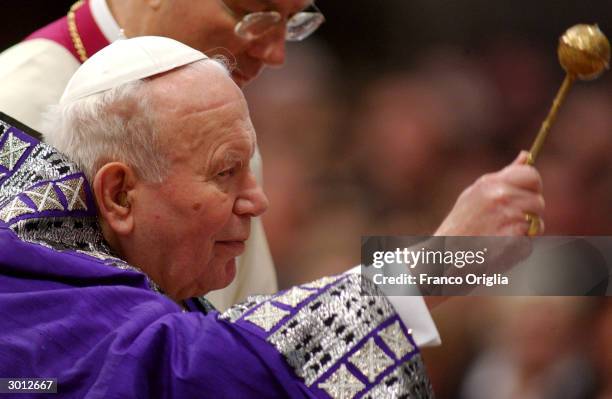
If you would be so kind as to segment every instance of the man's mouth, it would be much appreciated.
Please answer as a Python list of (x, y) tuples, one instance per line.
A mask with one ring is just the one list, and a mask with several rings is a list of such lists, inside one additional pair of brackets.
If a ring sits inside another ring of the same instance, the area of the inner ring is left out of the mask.
[(218, 241), (217, 240), (216, 245), (220, 246), (230, 252), (237, 254), (234, 256), (237, 256), (245, 251), (246, 240), (225, 240), (223, 241)]

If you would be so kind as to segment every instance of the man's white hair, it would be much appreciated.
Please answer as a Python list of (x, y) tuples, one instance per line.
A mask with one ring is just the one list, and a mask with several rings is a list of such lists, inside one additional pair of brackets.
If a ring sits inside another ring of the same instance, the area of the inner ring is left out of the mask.
[[(167, 161), (160, 147), (159, 130), (148, 89), (149, 81), (153, 77), (130, 82), (104, 92), (91, 95), (71, 102), (50, 107), (44, 116), (43, 133), (45, 141), (66, 155), (81, 168), (91, 183), (97, 171), (106, 162), (117, 161), (125, 163), (132, 168), (139, 177), (152, 182), (162, 182), (168, 169)], [(229, 72), (222, 60), (212, 59), (203, 59), (176, 69), (171, 72), (188, 69), (201, 70), (205, 64), (212, 62), (221, 68), (229, 77)]]

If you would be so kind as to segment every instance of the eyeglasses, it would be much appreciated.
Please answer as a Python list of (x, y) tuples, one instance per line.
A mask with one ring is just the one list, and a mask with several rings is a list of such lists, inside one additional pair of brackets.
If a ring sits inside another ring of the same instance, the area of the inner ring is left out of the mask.
[[(224, 0), (220, 0), (226, 10), (239, 21), (234, 27), (234, 31), (236, 35), (247, 40), (253, 40), (262, 37), (281, 24), (283, 19), (280, 13), (276, 11), (265, 11), (248, 13), (241, 18), (228, 6)], [(290, 41), (300, 41), (311, 35), (326, 19), (313, 2), (311, 5), (302, 11), (296, 13), (289, 17), (286, 22), (285, 40)]]

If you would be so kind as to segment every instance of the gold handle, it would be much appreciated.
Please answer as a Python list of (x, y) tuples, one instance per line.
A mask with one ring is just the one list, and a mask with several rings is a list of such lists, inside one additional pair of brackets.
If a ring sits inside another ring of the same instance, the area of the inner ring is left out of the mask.
[[(526, 164), (533, 166), (560, 108), (576, 78), (589, 80), (597, 77), (610, 67), (610, 43), (597, 25), (589, 25), (579, 24), (567, 30), (560, 39), (558, 49), (558, 55), (560, 63), (567, 73), (563, 83), (556, 96), (552, 106), (538, 133), (529, 153)], [(539, 232), (540, 220), (537, 215), (526, 213), (525, 218), (529, 224), (528, 235), (532, 236)]]
[(575, 75), (568, 73), (565, 78), (553, 102), (553, 104), (546, 118), (543, 122), (530, 150), (527, 162), (527, 164), (533, 166), (553, 123), (556, 119), (558, 111), (565, 99), (576, 78)]
[[(552, 125), (556, 119), (558, 111), (576, 78), (574, 74), (567, 74), (553, 102), (553, 104), (546, 118), (543, 122), (530, 150), (526, 163), (528, 165), (534, 166), (537, 157), (540, 152)], [(539, 233), (541, 222), (539, 216), (531, 213), (526, 213), (525, 218), (529, 225), (527, 236), (534, 236)]]

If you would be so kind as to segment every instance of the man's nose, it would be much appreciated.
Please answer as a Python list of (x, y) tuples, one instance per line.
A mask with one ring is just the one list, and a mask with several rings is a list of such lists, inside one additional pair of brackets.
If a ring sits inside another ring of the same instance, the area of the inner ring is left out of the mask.
[(285, 29), (279, 29), (270, 33), (264, 37), (254, 42), (251, 46), (249, 53), (250, 56), (261, 61), (266, 65), (273, 66), (282, 66), (285, 61), (285, 54), (286, 50), (285, 45)]
[(256, 181), (255, 177), (251, 172), (248, 178), (249, 182), (236, 200), (234, 206), (234, 212), (239, 215), (244, 216), (257, 217), (264, 213), (267, 209), (269, 205), (269, 201), (262, 188)]

